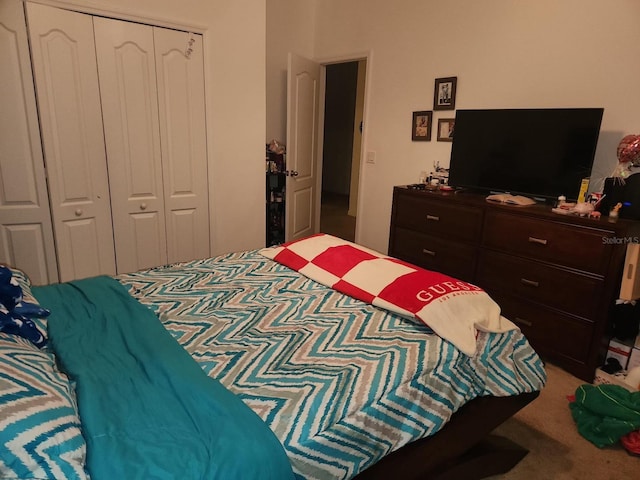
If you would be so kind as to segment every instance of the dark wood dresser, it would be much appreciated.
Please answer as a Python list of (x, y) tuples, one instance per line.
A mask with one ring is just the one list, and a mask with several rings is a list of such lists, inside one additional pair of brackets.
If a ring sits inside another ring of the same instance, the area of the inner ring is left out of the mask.
[(485, 289), (502, 308), (503, 315), (518, 324), (538, 353), (583, 380), (592, 382), (596, 368), (603, 362), (608, 341), (607, 332), (608, 319), (618, 294), (627, 242), (640, 233), (640, 223), (628, 220), (592, 219), (553, 213), (547, 204), (522, 207), (486, 203), (485, 196), (471, 193), (433, 192), (394, 187), (389, 248), (389, 254), (428, 269), (435, 270), (473, 283)]

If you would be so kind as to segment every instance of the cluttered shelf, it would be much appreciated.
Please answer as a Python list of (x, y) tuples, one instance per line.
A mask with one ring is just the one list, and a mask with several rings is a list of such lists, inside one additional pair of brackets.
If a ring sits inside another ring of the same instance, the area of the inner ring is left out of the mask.
[(265, 246), (271, 246), (280, 244), (285, 241), (285, 233), (286, 211), (285, 207), (286, 193), (285, 152), (284, 146), (274, 141), (266, 145), (266, 235)]

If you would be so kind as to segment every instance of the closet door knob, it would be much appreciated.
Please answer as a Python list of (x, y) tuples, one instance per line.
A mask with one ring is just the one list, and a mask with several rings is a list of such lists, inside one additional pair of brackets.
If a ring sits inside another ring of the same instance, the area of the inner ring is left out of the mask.
[(140, 210), (146, 210), (147, 206), (147, 204), (145, 203), (141, 203), (140, 206)]
[(79, 217), (83, 214), (83, 210), (81, 209), (76, 209), (74, 213), (75, 213), (75, 216)]

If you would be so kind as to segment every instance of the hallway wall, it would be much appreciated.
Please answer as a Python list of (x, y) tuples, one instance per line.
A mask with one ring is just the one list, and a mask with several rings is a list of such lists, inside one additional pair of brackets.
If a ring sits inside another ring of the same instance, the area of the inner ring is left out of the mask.
[(350, 190), (351, 170), (354, 133), (354, 129), (358, 67), (358, 62), (349, 62), (329, 65), (326, 68), (326, 85), (322, 182), (322, 191), (348, 195)]

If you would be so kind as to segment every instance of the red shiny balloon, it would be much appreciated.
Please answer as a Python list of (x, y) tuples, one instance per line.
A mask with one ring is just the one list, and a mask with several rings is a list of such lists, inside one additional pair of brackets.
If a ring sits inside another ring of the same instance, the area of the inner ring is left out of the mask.
[(626, 135), (620, 142), (617, 148), (617, 156), (620, 163), (627, 163), (629, 162), (636, 163), (640, 162), (640, 135)]

